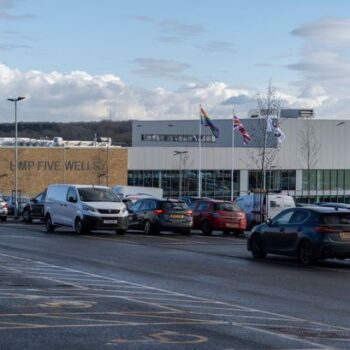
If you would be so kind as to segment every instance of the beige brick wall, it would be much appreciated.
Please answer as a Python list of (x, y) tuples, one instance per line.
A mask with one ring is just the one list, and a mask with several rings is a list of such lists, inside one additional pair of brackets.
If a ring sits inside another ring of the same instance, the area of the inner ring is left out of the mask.
[[(127, 185), (127, 149), (110, 147), (111, 148), (26, 148), (18, 147), (18, 190), (21, 190), (23, 195), (33, 196), (42, 191), (50, 184), (59, 183), (94, 184), (108, 185), (111, 186), (118, 184)], [(5, 194), (11, 194), (11, 191), (15, 189), (15, 148), (1, 148), (0, 149), (0, 193)]]

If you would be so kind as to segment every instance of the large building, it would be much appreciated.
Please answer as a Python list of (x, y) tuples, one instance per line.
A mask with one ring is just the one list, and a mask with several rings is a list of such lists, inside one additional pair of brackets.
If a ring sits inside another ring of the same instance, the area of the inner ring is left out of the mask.
[[(53, 140), (36, 140), (24, 138), (18, 138), (17, 143), (18, 158), (17, 162), (18, 192), (23, 195), (32, 196), (44, 190), (49, 184), (58, 183), (68, 183), (114, 185), (127, 183), (127, 149), (111, 145), (110, 139), (103, 142), (91, 141), (92, 142), (83, 141), (65, 141), (60, 138), (56, 138)], [(16, 170), (15, 153), (16, 149), (15, 144), (15, 139), (11, 138), (2, 138), (0, 141), (1, 152), (0, 163), (0, 194), (12, 194), (15, 190), (15, 181)]]
[[(261, 165), (266, 120), (253, 114), (251, 118), (241, 120), (253, 139), (248, 145), (244, 144), (239, 132), (233, 133), (232, 119), (213, 119), (214, 124), (219, 128), (220, 134), (218, 138), (214, 137), (208, 128), (204, 127), (199, 131), (199, 120), (141, 121), (132, 121), (132, 146), (129, 150), (128, 159), (128, 185), (153, 186), (163, 188), (166, 196), (175, 197), (180, 194), (194, 196), (198, 195), (199, 160), (201, 157), (202, 196), (227, 199), (231, 199), (231, 182), (233, 173), (233, 196), (241, 195), (263, 188), (263, 177), (268, 191), (278, 191), (295, 196), (300, 201), (305, 201), (308, 196), (313, 201), (335, 201), (350, 202), (350, 156), (346, 153), (350, 146), (350, 121), (315, 119), (310, 111), (296, 110), (284, 110), (276, 120), (286, 135), (285, 141), (279, 144), (273, 133), (267, 132), (265, 166)], [(199, 134), (202, 140), (199, 147)]]

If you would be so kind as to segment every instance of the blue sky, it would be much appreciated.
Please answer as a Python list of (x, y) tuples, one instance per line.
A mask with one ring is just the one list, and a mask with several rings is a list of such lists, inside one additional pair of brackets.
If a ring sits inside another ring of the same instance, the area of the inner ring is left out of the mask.
[[(244, 118), (249, 109), (256, 108), (256, 93), (263, 94), (270, 80), (280, 94), (282, 105), (287, 108), (313, 108), (319, 118), (346, 118), (350, 111), (348, 88), (349, 84), (350, 2), (346, 0), (308, 0), (304, 1), (274, 0), (224, 0), (210, 1), (110, 0), (0, 0), (0, 87), (4, 98), (23, 94), (27, 99), (21, 104), (23, 120), (99, 120), (111, 116), (114, 120), (143, 119), (194, 118), (198, 113), (198, 105), (202, 104), (214, 118), (229, 118), (233, 107)], [(8, 105), (0, 103), (0, 122), (5, 122), (10, 109)]]

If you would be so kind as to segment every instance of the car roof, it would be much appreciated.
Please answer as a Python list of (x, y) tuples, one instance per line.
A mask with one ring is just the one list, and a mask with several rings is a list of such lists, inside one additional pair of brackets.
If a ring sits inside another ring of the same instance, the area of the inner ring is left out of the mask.
[(54, 186), (63, 186), (68, 187), (85, 188), (96, 188), (111, 189), (110, 187), (99, 185), (81, 184), (51, 184), (53, 185), (49, 185), (49, 187)]
[(223, 200), (208, 198), (203, 198), (198, 200), (199, 201), (203, 201), (215, 203), (235, 203), (229, 200)]
[(315, 212), (322, 213), (349, 213), (350, 211), (349, 209), (345, 208), (324, 207), (322, 206), (315, 206), (309, 205), (311, 206), (299, 207), (294, 208), (297, 209), (302, 210), (304, 209)]

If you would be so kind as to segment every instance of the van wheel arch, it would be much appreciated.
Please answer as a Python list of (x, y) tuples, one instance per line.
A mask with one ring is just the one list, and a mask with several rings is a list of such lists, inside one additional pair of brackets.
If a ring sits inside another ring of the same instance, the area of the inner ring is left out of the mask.
[(52, 224), (52, 220), (51, 217), (49, 213), (47, 213), (45, 217), (45, 224), (46, 232), (53, 232), (55, 228), (56, 227)]
[(89, 233), (89, 229), (82, 219), (78, 216), (75, 219), (74, 224), (74, 228), (76, 233), (79, 234), (85, 234)]

